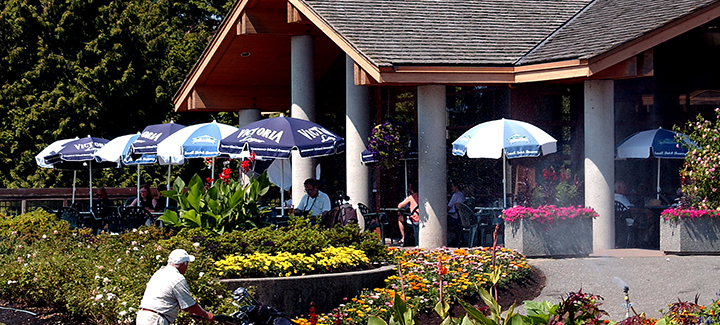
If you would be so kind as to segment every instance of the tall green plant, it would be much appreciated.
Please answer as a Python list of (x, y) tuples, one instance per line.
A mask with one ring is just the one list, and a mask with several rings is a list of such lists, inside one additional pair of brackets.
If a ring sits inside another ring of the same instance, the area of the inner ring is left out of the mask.
[(260, 198), (268, 192), (270, 184), (267, 174), (264, 173), (256, 179), (251, 179), (249, 183), (245, 185), (236, 180), (228, 181), (216, 180), (211, 187), (206, 189), (202, 179), (196, 174), (190, 180), (185, 191), (185, 183), (181, 178), (177, 178), (171, 191), (163, 191), (162, 194), (178, 202), (179, 211), (166, 210), (160, 220), (170, 227), (199, 228), (207, 229), (219, 234), (235, 230), (253, 228), (258, 226), (261, 214), (268, 212), (267, 208), (261, 207), (259, 203)]

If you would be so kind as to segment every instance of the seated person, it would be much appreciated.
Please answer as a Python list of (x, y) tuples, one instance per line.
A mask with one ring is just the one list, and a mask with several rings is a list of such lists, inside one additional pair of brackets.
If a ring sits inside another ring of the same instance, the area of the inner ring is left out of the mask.
[[(414, 184), (408, 184), (408, 191), (409, 195), (403, 201), (398, 204), (398, 209), (403, 209), (404, 207), (409, 205), (410, 211), (415, 213), (410, 215), (408, 219), (404, 221), (404, 217), (399, 211), (398, 216), (398, 221), (399, 229), (401, 234), (401, 238), (399, 244), (403, 244), (405, 240), (405, 222), (409, 225), (413, 224), (417, 225), (419, 222), (419, 212), (415, 210), (418, 206), (418, 193), (414, 191)], [(418, 234), (413, 234), (416, 236)]]
[(137, 199), (133, 200), (129, 206), (138, 206), (146, 208), (149, 212), (155, 212), (158, 204), (158, 200), (151, 195), (151, 187), (147, 184), (142, 184), (140, 188), (140, 203)]
[(101, 207), (105, 207), (112, 206), (112, 202), (108, 197), (106, 189), (104, 187), (100, 187), (98, 190), (97, 197), (94, 203), (95, 206), (99, 208)]
[(634, 220), (635, 227), (638, 237), (638, 239), (643, 246), (650, 246), (650, 238), (653, 238), (652, 233), (654, 228), (654, 224), (659, 221), (652, 216), (652, 211), (648, 209), (636, 207), (629, 201), (626, 195), (626, 185), (622, 180), (615, 183), (615, 201), (623, 204), (629, 209)]
[(449, 235), (449, 246), (456, 246), (458, 243), (458, 235), (460, 227), (460, 221), (455, 208), (456, 203), (465, 203), (465, 196), (457, 184), (451, 183), (451, 189), (453, 193), (448, 203), (447, 208), (447, 227)]
[(308, 178), (304, 183), (305, 194), (297, 205), (294, 210), (295, 215), (321, 216), (323, 213), (331, 210), (331, 202), (328, 195), (318, 190), (318, 181), (312, 178)]

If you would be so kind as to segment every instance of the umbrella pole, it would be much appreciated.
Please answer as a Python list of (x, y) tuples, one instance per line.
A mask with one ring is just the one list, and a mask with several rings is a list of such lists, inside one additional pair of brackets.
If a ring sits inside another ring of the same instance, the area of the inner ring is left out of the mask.
[(89, 167), (89, 196), (90, 202), (89, 201), (90, 210), (88, 211), (92, 211), (93, 202), (92, 183), (92, 160), (90, 160), (88, 165)]
[(408, 193), (408, 165), (407, 160), (404, 161), (405, 173), (405, 193)]
[(657, 170), (657, 182), (656, 195), (656, 199), (660, 200), (660, 193), (661, 189), (660, 184), (660, 168), (661, 158), (656, 158), (658, 159)]
[(140, 205), (140, 164), (138, 164), (137, 167), (136, 186), (136, 201), (138, 204), (139, 207)]
[(73, 172), (73, 185), (72, 198), (72, 202), (71, 202), (74, 206), (75, 201), (76, 185), (76, 175), (77, 171), (75, 169)]
[(211, 166), (211, 178), (214, 182), (215, 177), (214, 176), (215, 163), (215, 159), (213, 156)]
[(281, 159), (281, 189), (280, 187), (281, 195), (281, 203), (280, 201), (281, 209), (281, 216), (284, 216), (285, 209), (284, 204), (285, 203), (284, 196), (284, 159)]
[[(166, 190), (168, 190), (169, 191), (171, 187), (170, 186), (171, 169), (171, 165), (169, 163), (168, 167), (167, 182), (166, 186)], [(166, 197), (166, 207), (170, 206), (169, 205), (169, 197)]]
[(503, 208), (506, 208), (507, 204), (506, 195), (506, 156), (504, 148), (503, 151), (503, 202), (502, 204)]

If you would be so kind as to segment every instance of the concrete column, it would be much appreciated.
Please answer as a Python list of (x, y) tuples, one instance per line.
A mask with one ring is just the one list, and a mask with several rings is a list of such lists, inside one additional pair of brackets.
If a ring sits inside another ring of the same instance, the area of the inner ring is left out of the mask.
[(239, 127), (243, 127), (253, 122), (258, 121), (261, 119), (260, 109), (240, 109), (238, 112), (239, 117), (238, 119)]
[(354, 203), (363, 203), (369, 206), (373, 206), (370, 201), (370, 168), (362, 165), (360, 155), (367, 147), (367, 137), (370, 131), (370, 92), (368, 87), (354, 85), (354, 61), (348, 56), (346, 56), (346, 132), (345, 139), (346, 145), (345, 149), (346, 159), (346, 193)]
[(595, 252), (614, 248), (615, 244), (614, 223), (614, 120), (614, 82), (610, 80), (592, 80), (584, 82), (584, 109), (585, 183), (585, 205), (594, 208), (600, 216), (593, 222), (593, 248)]
[(425, 248), (433, 248), (445, 246), (447, 242), (447, 203), (446, 186), (447, 182), (446, 141), (446, 90), (444, 85), (431, 85), (429, 86), (418, 86), (417, 92), (418, 98), (418, 148), (419, 152), (418, 185), (420, 219), (419, 246)]
[[(312, 36), (304, 35), (291, 37), (291, 117), (311, 121), (315, 121), (315, 87), (314, 64), (314, 44)], [(310, 158), (301, 158), (297, 151), (293, 151), (292, 158), (292, 180), (293, 178), (292, 196), (294, 202), (299, 202), (304, 194), (303, 182), (308, 178), (315, 178), (315, 166), (314, 159)]]

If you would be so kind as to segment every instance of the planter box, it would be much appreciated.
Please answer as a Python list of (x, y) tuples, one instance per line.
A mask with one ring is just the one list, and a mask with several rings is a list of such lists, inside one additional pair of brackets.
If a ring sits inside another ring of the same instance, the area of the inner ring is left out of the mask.
[(257, 290), (254, 298), (265, 304), (271, 306), (292, 317), (297, 317), (303, 315), (308, 315), (312, 302), (315, 302), (317, 313), (330, 313), (334, 307), (344, 303), (343, 298), (355, 297), (363, 289), (383, 288), (385, 284), (384, 280), (396, 273), (393, 264), (370, 270), (338, 273), (321, 274), (302, 276), (257, 278), (224, 279), (219, 281), (231, 291), (239, 287), (253, 287)]
[(681, 218), (674, 220), (660, 220), (660, 250), (667, 253), (684, 254), (716, 254), (720, 253), (720, 218), (701, 217), (699, 218)]
[(516, 250), (528, 257), (566, 257), (587, 256), (593, 252), (592, 218), (576, 218), (564, 220), (556, 220), (551, 223), (541, 223), (525, 219), (512, 222), (505, 222), (505, 247)]

